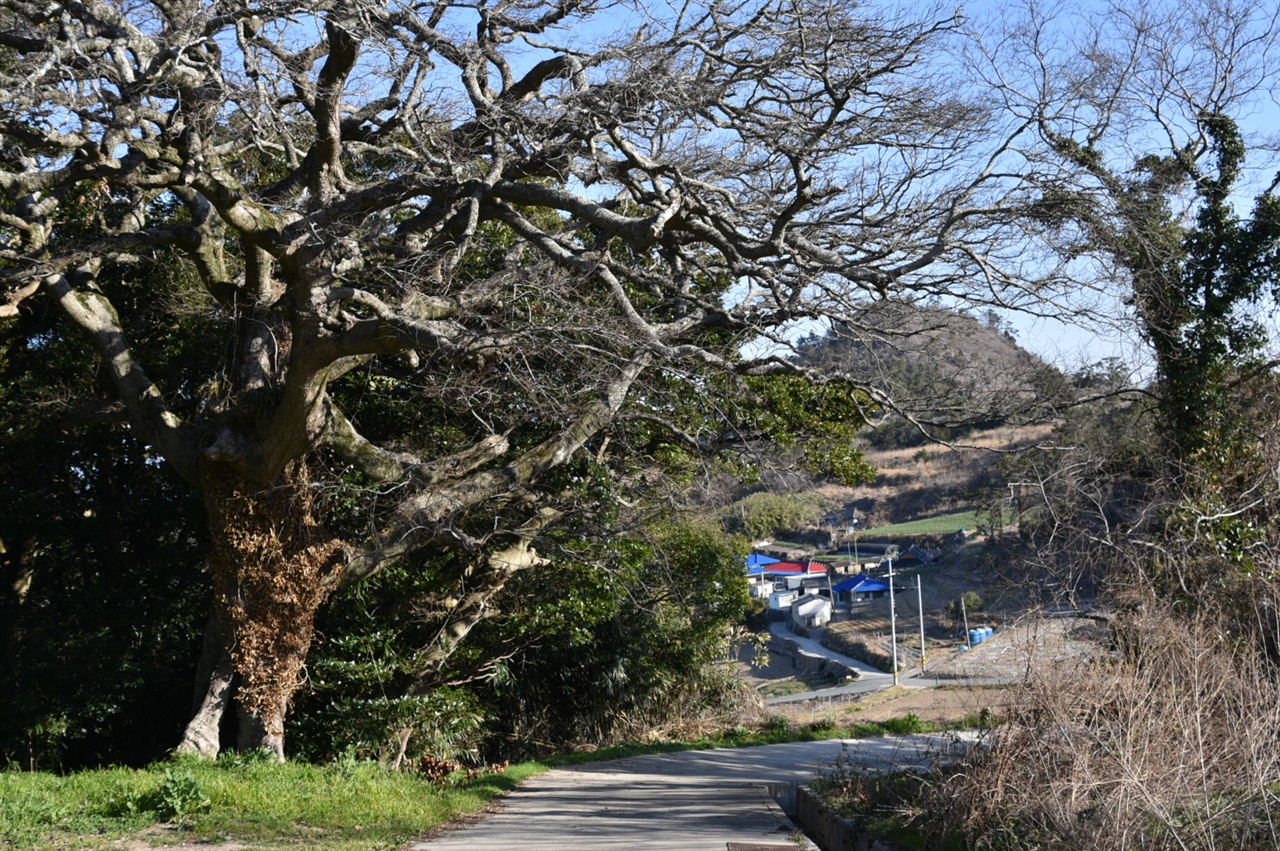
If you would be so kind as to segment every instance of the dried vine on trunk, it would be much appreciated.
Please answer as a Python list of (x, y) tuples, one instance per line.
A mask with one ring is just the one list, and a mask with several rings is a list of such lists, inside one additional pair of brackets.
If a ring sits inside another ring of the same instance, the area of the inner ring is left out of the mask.
[(346, 560), (344, 544), (315, 521), (305, 465), (295, 463), (270, 486), (259, 488), (224, 470), (209, 471), (205, 492), (214, 532), (214, 565), (216, 605), (224, 632), (230, 639), (232, 657), (241, 680), (238, 702), (249, 712), (261, 719), (269, 736), (282, 736), (287, 703), (298, 684), (300, 672), (313, 636), (315, 613), (336, 586)]

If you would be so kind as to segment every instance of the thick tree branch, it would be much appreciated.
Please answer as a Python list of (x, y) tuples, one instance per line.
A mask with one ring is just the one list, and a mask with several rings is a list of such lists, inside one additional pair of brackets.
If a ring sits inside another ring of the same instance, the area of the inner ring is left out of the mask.
[[(444, 531), (450, 518), (486, 503), (514, 494), (537, 482), (546, 472), (564, 463), (589, 440), (609, 424), (624, 404), (630, 388), (650, 361), (647, 354), (639, 354), (620, 369), (620, 373), (605, 389), (602, 395), (556, 435), (522, 454), (510, 463), (495, 469), (481, 471), (440, 487), (429, 487), (404, 499), (398, 508), (399, 519), (394, 526), (381, 531), (376, 546), (354, 557), (348, 566), (346, 582), (356, 581), (372, 574), (391, 561), (417, 548), (432, 544), (447, 536)], [(505, 437), (487, 447), (477, 446), (492, 451), (505, 444)]]
[(142, 439), (156, 447), (179, 475), (191, 482), (198, 481), (199, 472), (195, 444), (180, 421), (167, 407), (158, 388), (148, 377), (130, 349), (115, 310), (106, 298), (89, 287), (90, 276), (87, 269), (82, 276), (87, 284), (75, 289), (66, 275), (55, 275), (46, 280), (45, 284), (71, 320), (87, 332), (108, 365), (112, 379), (130, 415), (131, 424), (138, 430)]

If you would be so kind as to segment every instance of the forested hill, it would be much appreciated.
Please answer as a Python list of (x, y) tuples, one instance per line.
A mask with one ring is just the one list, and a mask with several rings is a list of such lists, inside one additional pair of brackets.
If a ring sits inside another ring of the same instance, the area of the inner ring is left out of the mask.
[(914, 445), (925, 440), (919, 429), (899, 414), (909, 414), (938, 437), (949, 437), (976, 427), (1023, 420), (1064, 399), (1069, 383), (1060, 371), (1020, 346), (1008, 327), (993, 310), (980, 317), (939, 307), (923, 307), (885, 300), (866, 313), (858, 326), (842, 325), (800, 342), (800, 360), (807, 365), (856, 377), (888, 401), (884, 419), (870, 437), (878, 446)]

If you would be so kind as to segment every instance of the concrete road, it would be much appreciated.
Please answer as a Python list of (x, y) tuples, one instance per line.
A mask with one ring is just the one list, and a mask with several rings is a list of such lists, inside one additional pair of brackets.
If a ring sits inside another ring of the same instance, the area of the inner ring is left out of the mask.
[(795, 788), (825, 770), (842, 751), (859, 762), (874, 766), (923, 764), (940, 754), (952, 753), (959, 746), (955, 736), (938, 734), (857, 740), (834, 740), (734, 749), (718, 749), (642, 756), (552, 770), (529, 780), (502, 801), (497, 810), (475, 822), (408, 846), (409, 851), (506, 851), (517, 848), (535, 851), (596, 851), (650, 849), (677, 851), (725, 851), (732, 842), (759, 849), (774, 845), (780, 850), (813, 849), (785, 814), (794, 808)]
[[(769, 625), (774, 636), (794, 643), (808, 653), (837, 661), (859, 672), (858, 678), (849, 684), (821, 689), (771, 697), (765, 700), (766, 705), (772, 705), (871, 693), (883, 690), (893, 685), (893, 675), (879, 670), (865, 663), (832, 650), (811, 639), (795, 635), (784, 623), (774, 622)], [(900, 671), (899, 681), (902, 686), (910, 688), (927, 688), (945, 686), (975, 686), (1006, 685), (1018, 681), (1007, 677), (955, 677), (937, 678), (914, 669)]]

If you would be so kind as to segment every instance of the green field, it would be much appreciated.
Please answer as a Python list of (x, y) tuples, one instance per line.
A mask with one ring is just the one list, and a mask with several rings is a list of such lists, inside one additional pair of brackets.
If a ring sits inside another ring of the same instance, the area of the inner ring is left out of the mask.
[[(960, 529), (972, 530), (980, 526), (989, 526), (990, 512), (964, 511), (879, 527), (860, 530), (860, 535), (867, 538), (898, 537), (902, 536), (950, 534)], [(1005, 522), (1010, 522), (1013, 518), (1012, 511), (1006, 515)]]

